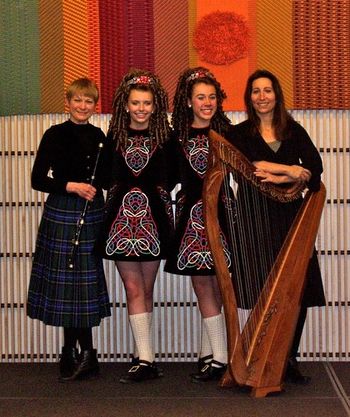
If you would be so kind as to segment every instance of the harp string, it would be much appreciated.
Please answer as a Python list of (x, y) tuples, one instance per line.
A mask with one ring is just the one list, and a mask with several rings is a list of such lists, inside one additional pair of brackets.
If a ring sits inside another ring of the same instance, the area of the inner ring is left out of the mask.
[[(227, 326), (229, 361), (228, 371), (221, 382), (222, 386), (229, 387), (234, 383), (253, 387), (253, 396), (261, 397), (270, 392), (280, 391), (285, 366), (298, 317), (299, 308), (309, 260), (312, 253), (326, 194), (323, 183), (318, 193), (307, 192), (302, 202), (300, 198), (305, 185), (297, 184), (286, 189), (260, 182), (254, 175), (255, 169), (239, 151), (226, 140), (211, 130), (209, 134), (210, 148), (207, 173), (204, 183), (203, 195), (205, 224), (224, 304), (224, 308)], [(232, 261), (229, 268), (223, 249), (220, 226), (227, 223), (229, 231), (226, 236), (231, 243)], [(230, 209), (226, 210), (227, 221), (223, 217), (220, 207), (225, 200), (231, 203)], [(297, 214), (292, 223), (284, 210), (290, 210), (294, 214), (297, 208)], [(261, 255), (261, 247), (270, 247), (270, 255)], [(242, 306), (245, 322), (240, 325), (239, 311)], [(254, 226), (248, 220), (258, 217), (262, 220)], [(281, 235), (274, 227), (281, 223)], [(270, 195), (265, 204), (262, 195)], [(284, 216), (279, 216), (278, 209), (283, 210)], [(223, 192), (231, 198), (221, 197)], [(254, 187), (259, 194), (254, 194)], [(266, 239), (271, 235), (271, 241)]]
[[(268, 197), (262, 194), (254, 187), (232, 167), (228, 164), (223, 162), (224, 158), (223, 146), (219, 146), (219, 157), (223, 180), (222, 190), (224, 197), (228, 240), (231, 254), (232, 276), (239, 308), (240, 327), (241, 331), (247, 321), (253, 306), (261, 312), (269, 292), (260, 293), (267, 276), (272, 284), (274, 274), (269, 274), (273, 264), (274, 254), (272, 243), (268, 232), (272, 230), (268, 213)], [(261, 314), (257, 314), (248, 323), (243, 341), (243, 350), (248, 352), (255, 329), (258, 324), (255, 318)]]
[[(260, 316), (275, 280), (275, 272), (273, 265), (283, 239), (279, 236), (280, 232), (271, 222), (269, 211), (269, 205), (274, 204), (274, 211), (281, 209), (284, 204), (276, 204), (272, 202), (289, 203), (300, 197), (303, 188), (302, 184), (292, 184), (288, 189), (261, 182), (254, 175), (254, 168), (239, 151), (213, 132), (211, 132), (212, 158), (211, 164), (219, 166), (222, 173), (222, 184), (221, 189), (223, 193), (227, 231), (231, 255), (231, 276), (239, 309), (239, 317), (243, 348), (247, 353)], [(253, 307), (255, 313), (250, 318)]]

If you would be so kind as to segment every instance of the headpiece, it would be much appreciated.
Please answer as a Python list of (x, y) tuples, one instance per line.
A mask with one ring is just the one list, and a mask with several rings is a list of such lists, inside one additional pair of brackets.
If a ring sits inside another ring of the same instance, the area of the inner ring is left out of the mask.
[(136, 76), (131, 79), (126, 83), (127, 85), (140, 84), (148, 85), (152, 83), (153, 81), (154, 80), (150, 77), (146, 75), (139, 75), (141, 76)]
[(215, 78), (214, 77), (212, 73), (208, 71), (199, 70), (194, 72), (189, 76), (187, 77), (186, 82), (189, 82), (196, 79), (201, 78), (207, 77), (211, 78)]

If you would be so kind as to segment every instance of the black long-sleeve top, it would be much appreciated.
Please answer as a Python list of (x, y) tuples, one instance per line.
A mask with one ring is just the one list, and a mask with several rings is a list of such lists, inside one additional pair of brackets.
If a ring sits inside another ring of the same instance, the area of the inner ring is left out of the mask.
[(267, 161), (287, 165), (299, 165), (309, 170), (312, 175), (307, 187), (312, 191), (319, 191), (321, 176), (323, 170), (322, 161), (318, 151), (312, 141), (305, 129), (301, 125), (295, 121), (290, 121), (288, 126), (290, 134), (288, 138), (282, 141), (280, 148), (275, 153), (264, 140), (258, 132), (255, 136), (250, 134), (252, 126), (250, 121), (247, 120), (232, 127), (229, 140), (251, 161)]
[(111, 141), (107, 139), (101, 129), (89, 124), (77, 124), (69, 120), (64, 123), (52, 126), (45, 132), (39, 146), (36, 158), (33, 167), (31, 179), (33, 188), (42, 192), (63, 194), (67, 193), (66, 186), (68, 182), (78, 182), (91, 183), (91, 179), (93, 172), (100, 143), (103, 144), (93, 184), (99, 191), (102, 188), (108, 188), (110, 176), (112, 147)]

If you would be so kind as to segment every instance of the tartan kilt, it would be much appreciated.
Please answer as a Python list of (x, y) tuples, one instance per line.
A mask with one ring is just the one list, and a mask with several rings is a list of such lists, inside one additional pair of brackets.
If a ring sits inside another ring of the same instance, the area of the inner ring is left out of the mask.
[(28, 293), (27, 313), (30, 318), (42, 320), (47, 325), (80, 328), (85, 328), (99, 325), (101, 319), (110, 315), (110, 306), (102, 260), (93, 253), (94, 245), (103, 217), (104, 200), (102, 194), (96, 197), (89, 205), (81, 232), (79, 244), (75, 256), (74, 269), (69, 268), (69, 258), (71, 253), (78, 220), (85, 204), (85, 200), (75, 195), (64, 195), (50, 194), (47, 199), (38, 232)]

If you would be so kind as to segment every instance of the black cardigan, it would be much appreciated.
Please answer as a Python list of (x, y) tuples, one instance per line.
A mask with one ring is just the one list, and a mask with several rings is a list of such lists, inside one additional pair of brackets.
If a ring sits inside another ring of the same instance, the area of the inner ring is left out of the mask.
[(107, 139), (101, 129), (89, 124), (78, 125), (69, 120), (64, 123), (52, 126), (45, 132), (41, 141), (33, 167), (31, 179), (33, 188), (43, 192), (65, 194), (67, 182), (80, 182), (91, 183), (91, 179), (100, 142), (104, 145), (101, 152), (97, 170), (93, 184), (97, 189), (107, 188), (109, 184), (110, 172), (111, 165), (112, 145), (111, 141)]
[(317, 191), (320, 186), (321, 174), (323, 170), (322, 161), (318, 151), (304, 128), (300, 124), (293, 120), (290, 121), (288, 126), (290, 134), (288, 138), (282, 141), (279, 149), (276, 153), (269, 147), (259, 133), (253, 136), (250, 134), (252, 126), (250, 121), (247, 120), (239, 124), (232, 126), (229, 137), (230, 142), (238, 148), (251, 162), (263, 160), (276, 163), (288, 165), (298, 165), (302, 166), (310, 171), (312, 175), (307, 187), (313, 191)]

